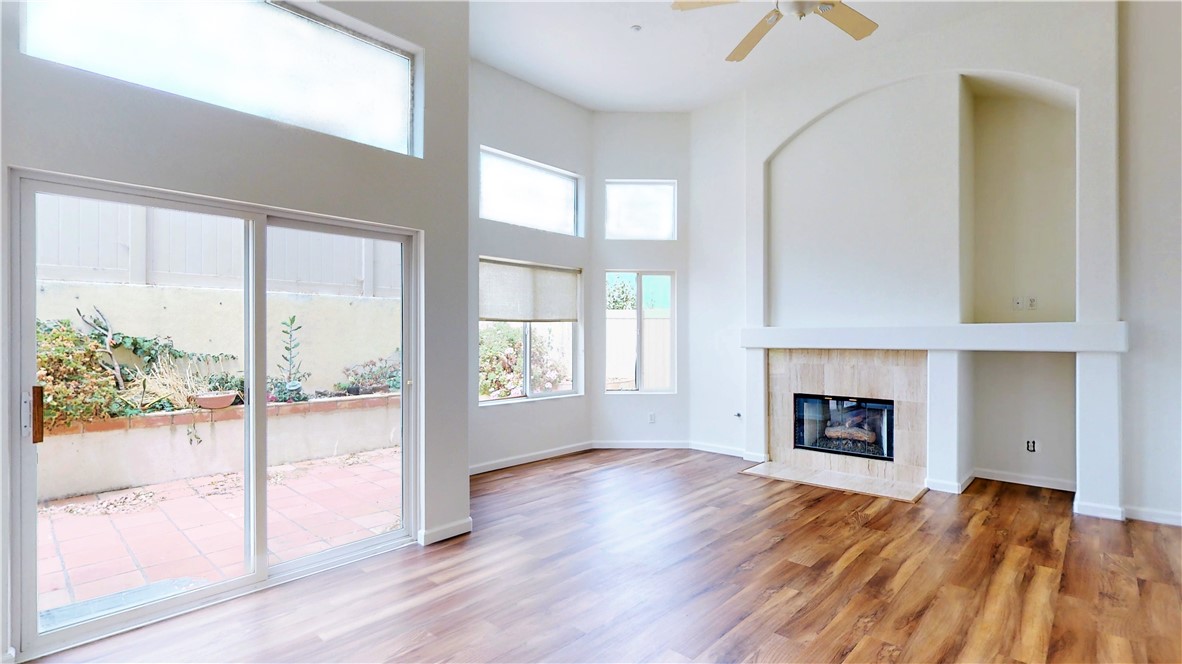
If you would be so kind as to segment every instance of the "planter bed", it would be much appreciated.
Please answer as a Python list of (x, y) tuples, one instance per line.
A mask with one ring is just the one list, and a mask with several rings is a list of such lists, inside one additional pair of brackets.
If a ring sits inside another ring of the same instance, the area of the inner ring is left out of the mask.
[[(242, 471), (244, 455), (244, 405), (215, 410), (187, 410), (89, 422), (47, 432), (45, 442), (38, 445), (38, 497), (44, 500), (136, 487), (199, 476)], [(399, 393), (374, 395), (334, 397), (305, 402), (268, 404), (267, 461), (269, 466), (390, 447), (401, 447), (401, 397)]]

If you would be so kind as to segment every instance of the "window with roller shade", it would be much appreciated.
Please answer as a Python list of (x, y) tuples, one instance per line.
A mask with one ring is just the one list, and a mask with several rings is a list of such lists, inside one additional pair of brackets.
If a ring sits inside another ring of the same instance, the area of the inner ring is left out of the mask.
[(577, 335), (580, 305), (580, 271), (576, 269), (526, 264), (482, 257), (479, 264), (479, 401), (486, 402), (527, 399), (578, 393)]

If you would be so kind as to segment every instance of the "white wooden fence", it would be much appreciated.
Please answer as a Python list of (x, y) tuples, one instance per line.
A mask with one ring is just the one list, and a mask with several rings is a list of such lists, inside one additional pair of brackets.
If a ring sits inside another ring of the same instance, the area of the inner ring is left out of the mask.
[[(36, 198), (36, 241), (38, 278), (50, 280), (218, 288), (241, 288), (244, 271), (244, 221), (235, 218), (41, 193)], [(270, 291), (380, 297), (401, 297), (401, 245), (392, 242), (271, 227), (267, 229), (267, 286)]]

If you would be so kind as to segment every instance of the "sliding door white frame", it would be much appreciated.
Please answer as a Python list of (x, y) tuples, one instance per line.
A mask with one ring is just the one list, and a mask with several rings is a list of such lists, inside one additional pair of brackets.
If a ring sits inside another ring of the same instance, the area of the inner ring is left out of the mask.
[[(12, 542), (7, 573), (12, 581), (9, 607), (17, 661), (27, 660), (148, 624), (413, 542), (421, 509), (421, 437), (419, 428), (420, 314), (420, 231), (346, 219), (40, 171), (12, 169), (7, 184), (10, 193), (9, 242), (3, 275), (8, 284), (9, 347), (4, 348), (5, 366), (3, 405), (8, 426), (0, 433), (10, 462), (7, 501)], [(35, 381), (35, 237), (33, 201), (36, 191), (239, 218), (245, 220), (245, 366), (250, 366), (244, 452), (245, 521), (247, 574), (41, 634), (38, 626), (36, 552), (36, 452), (29, 430), (22, 426), (23, 396)], [(402, 407), (403, 418), (402, 529), (276, 566), (268, 565), (266, 522), (266, 400), (250, 396), (266, 394), (265, 376), (266, 230), (269, 225), (369, 237), (402, 243), (403, 370)]]

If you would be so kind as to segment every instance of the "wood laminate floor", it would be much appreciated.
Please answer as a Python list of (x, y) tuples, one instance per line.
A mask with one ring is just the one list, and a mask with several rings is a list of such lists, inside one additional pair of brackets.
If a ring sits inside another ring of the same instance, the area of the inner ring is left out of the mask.
[(739, 474), (751, 464), (734, 458), (684, 450), (598, 450), (481, 475), (471, 479), (475, 532), (429, 547), (408, 547), (59, 654), (60, 661), (298, 661), (701, 662), (1182, 661), (1182, 530), (1135, 521), (1121, 523), (1071, 515), (1071, 493), (978, 480), (962, 496), (931, 492), (913, 504)]

